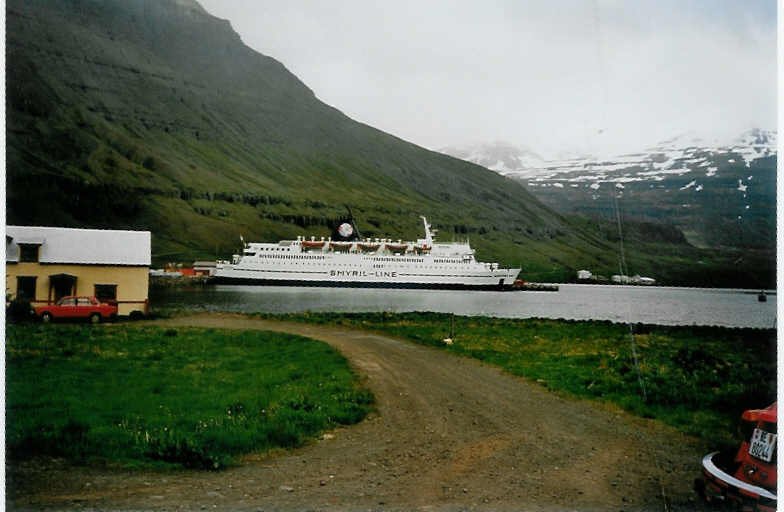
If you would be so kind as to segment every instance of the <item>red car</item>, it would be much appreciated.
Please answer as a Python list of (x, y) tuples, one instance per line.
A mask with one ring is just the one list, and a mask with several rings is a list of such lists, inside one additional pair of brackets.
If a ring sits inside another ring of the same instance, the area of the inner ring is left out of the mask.
[(718, 501), (733, 505), (739, 510), (775, 512), (777, 503), (777, 403), (773, 404), (764, 409), (745, 411), (742, 416), (744, 423), (744, 440), (734, 457), (718, 452), (710, 453), (703, 458), (703, 480), (698, 482), (698, 490), (708, 502)]
[(43, 322), (50, 322), (55, 319), (89, 319), (91, 323), (98, 323), (104, 320), (113, 319), (117, 314), (117, 306), (114, 304), (102, 303), (94, 297), (86, 296), (66, 296), (61, 299), (55, 304), (39, 306), (34, 307), (36, 316), (40, 317)]

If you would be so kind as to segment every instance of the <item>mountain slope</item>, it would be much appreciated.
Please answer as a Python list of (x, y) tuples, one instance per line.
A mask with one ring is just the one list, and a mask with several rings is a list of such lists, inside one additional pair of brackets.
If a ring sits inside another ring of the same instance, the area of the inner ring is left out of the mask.
[[(629, 218), (672, 225), (683, 231), (692, 244), (704, 247), (729, 247), (773, 250), (775, 246), (776, 172), (776, 133), (754, 128), (725, 143), (713, 143), (687, 135), (670, 139), (638, 153), (599, 158), (584, 157), (550, 161), (528, 161), (512, 168), (506, 165), (492, 167), (500, 174), (520, 180), (539, 200), (564, 213), (579, 213), (592, 216), (613, 217), (617, 205)], [(499, 155), (496, 145), (484, 145), (471, 151), (472, 162), (495, 161)], [(514, 161), (515, 155), (527, 156), (531, 153), (523, 149), (506, 148), (502, 154), (509, 161)]]
[[(512, 192), (519, 193), (519, 186), (484, 169), (415, 146), (354, 121), (316, 99), (311, 91), (276, 61), (244, 47), (227, 22), (209, 16), (195, 3), (146, 1), (8, 2), (8, 99), (9, 221), (53, 221), (50, 200), (55, 187), (33, 190), (26, 188), (44, 177), (64, 190), (55, 207), (67, 222), (105, 222), (96, 216), (82, 214), (71, 200), (94, 199), (108, 190), (123, 190), (108, 202), (128, 209), (105, 220), (138, 225), (145, 206), (183, 208), (182, 200), (196, 211), (219, 210), (228, 206), (215, 207), (216, 198), (253, 206), (272, 217), (290, 215), (321, 216), (321, 210), (341, 211), (343, 201), (357, 205), (357, 211), (391, 219), (401, 207), (408, 213), (432, 213), (437, 224), (456, 223), (469, 209), (479, 223), (493, 225), (510, 213), (520, 221), (559, 225), (563, 222), (533, 200), (511, 202)], [(262, 232), (247, 218), (244, 233)], [(419, 226), (415, 216), (405, 221), (408, 229)], [(162, 224), (159, 238), (166, 239), (167, 230)], [(30, 194), (38, 194), (42, 201), (33, 201)]]
[[(480, 258), (522, 265), (526, 276), (533, 279), (566, 279), (582, 266), (611, 269), (618, 251), (615, 242), (594, 226), (556, 213), (532, 197), (521, 184), (476, 165), (424, 149), (357, 122), (322, 102), (280, 63), (245, 46), (227, 22), (211, 16), (190, 0), (11, 0), (6, 3), (7, 71), (7, 218), (9, 223), (147, 229), (153, 232), (153, 259), (155, 263), (227, 256), (237, 249), (239, 238), (270, 241), (302, 234), (328, 235), (331, 221), (344, 213), (343, 204), (351, 205), (364, 236), (414, 237), (420, 234), (419, 214), (428, 215), (444, 239), (471, 237)], [(679, 240), (669, 240), (675, 248), (670, 272), (673, 283), (694, 260), (694, 252)], [(656, 251), (640, 250), (640, 273), (658, 266)], [(731, 267), (728, 259), (717, 264)]]

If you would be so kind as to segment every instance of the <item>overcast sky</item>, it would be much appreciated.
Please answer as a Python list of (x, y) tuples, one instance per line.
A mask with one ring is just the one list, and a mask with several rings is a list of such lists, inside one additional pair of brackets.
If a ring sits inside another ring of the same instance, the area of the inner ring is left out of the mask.
[(562, 151), (607, 152), (638, 149), (687, 131), (706, 137), (727, 137), (752, 127), (777, 128), (776, 0), (660, 0), (652, 1), (601, 0), (471, 1), (402, 0), (388, 1), (348, 0), (198, 0), (212, 15), (229, 20), (245, 44), (282, 62), (324, 101), (357, 120), (429, 148), (501, 141), (529, 148), (546, 156)]

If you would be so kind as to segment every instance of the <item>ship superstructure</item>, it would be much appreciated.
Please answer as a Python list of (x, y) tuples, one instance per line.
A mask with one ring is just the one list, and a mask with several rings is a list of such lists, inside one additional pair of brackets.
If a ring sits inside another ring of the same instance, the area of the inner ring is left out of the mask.
[(250, 284), (311, 286), (474, 289), (503, 289), (511, 287), (521, 269), (500, 269), (498, 264), (478, 262), (468, 242), (435, 242), (435, 231), (423, 216), (425, 237), (414, 242), (385, 239), (356, 237), (356, 229), (351, 222), (344, 222), (337, 229), (337, 238), (299, 237), (295, 240), (285, 240), (275, 243), (244, 243), (242, 254), (235, 254), (230, 262), (218, 262), (215, 274), (216, 282)]

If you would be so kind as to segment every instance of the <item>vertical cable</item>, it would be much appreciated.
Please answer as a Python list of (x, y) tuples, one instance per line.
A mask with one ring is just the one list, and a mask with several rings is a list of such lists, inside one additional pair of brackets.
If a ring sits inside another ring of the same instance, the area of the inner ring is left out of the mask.
[[(600, 18), (598, 0), (594, 0), (594, 23), (598, 65), (600, 72), (600, 83), (604, 108), (601, 113), (601, 125), (597, 133), (601, 134), (605, 132), (606, 114), (609, 98), (606, 80), (606, 64), (602, 46)], [(610, 194), (612, 199), (619, 239), (618, 254), (619, 271), (621, 276), (628, 276), (628, 268), (625, 253), (621, 214), (617, 191), (611, 189)], [(631, 351), (643, 403), (647, 403), (647, 390), (642, 376), (631, 317), (631, 305), (629, 301), (627, 312), (627, 322)], [(670, 510), (669, 503), (662, 479), (657, 477), (661, 495), (663, 508), (666, 512)], [(651, 450), (655, 465), (660, 475), (664, 472), (655, 450)]]

